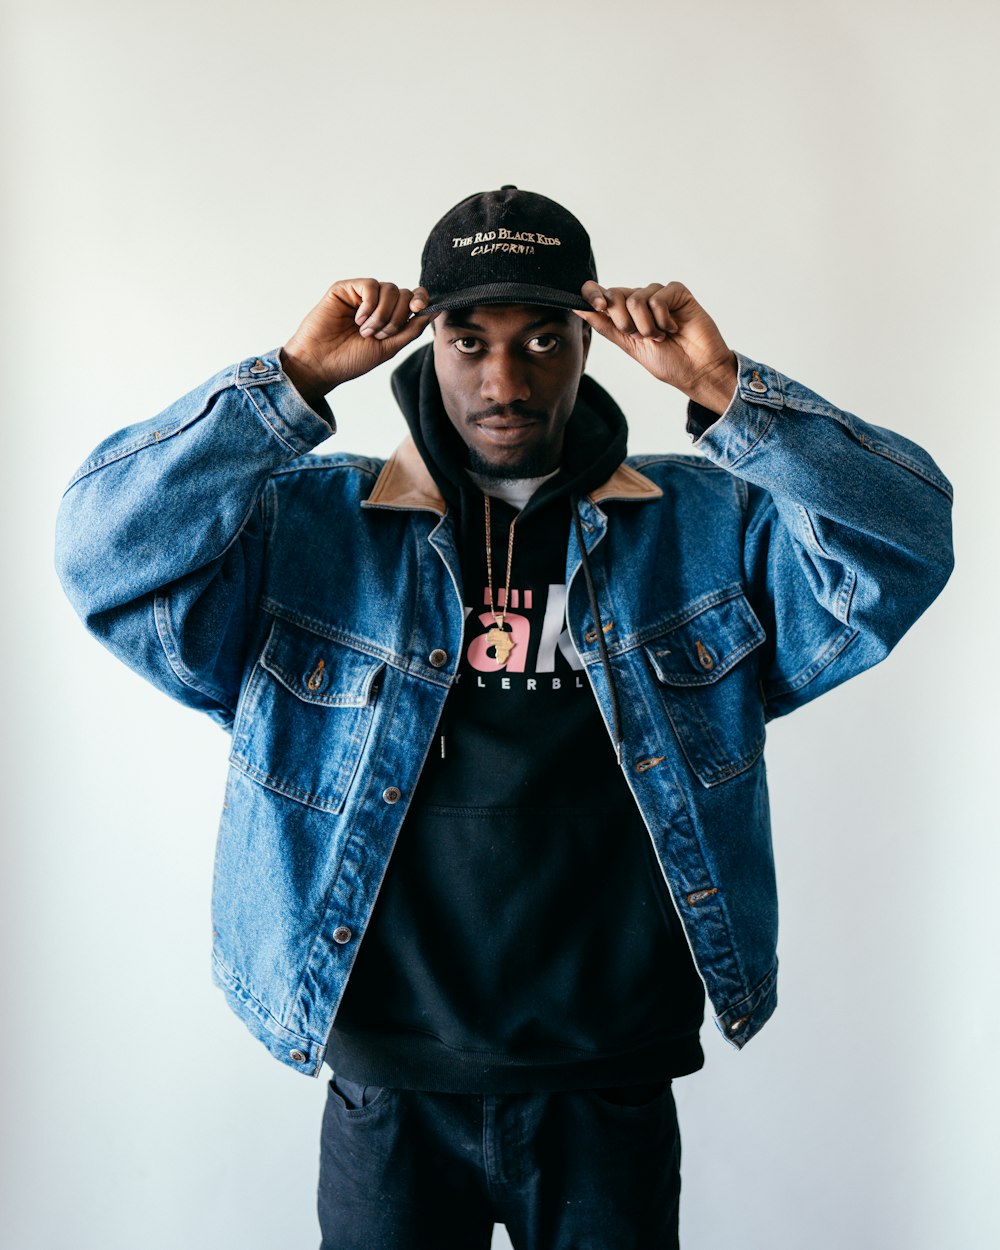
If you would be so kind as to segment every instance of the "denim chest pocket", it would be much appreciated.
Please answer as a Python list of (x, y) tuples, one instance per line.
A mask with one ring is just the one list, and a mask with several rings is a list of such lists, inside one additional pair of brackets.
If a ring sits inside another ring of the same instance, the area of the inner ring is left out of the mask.
[(277, 618), (243, 696), (234, 728), (231, 763), (264, 786), (307, 805), (335, 813), (342, 810), (370, 730), (385, 665), (381, 660)]
[(746, 659), (765, 639), (764, 631), (743, 594), (736, 595), (698, 611), (695, 615), (644, 645), (644, 649), (658, 680), (665, 709), (689, 765), (705, 786), (714, 786), (748, 769), (762, 753), (765, 737), (764, 716), (754, 664)]

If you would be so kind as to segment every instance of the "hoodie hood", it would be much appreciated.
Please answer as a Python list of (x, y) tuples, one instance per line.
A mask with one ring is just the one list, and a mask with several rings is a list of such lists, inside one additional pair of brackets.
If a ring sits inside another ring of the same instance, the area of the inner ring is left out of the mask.
[[(449, 506), (461, 513), (467, 500), (477, 499), (481, 493), (467, 473), (466, 446), (445, 412), (434, 365), (432, 345), (425, 345), (407, 357), (392, 373), (392, 389), (424, 463)], [(576, 403), (566, 428), (563, 459), (559, 472), (532, 497), (525, 512), (558, 495), (582, 495), (604, 483), (619, 466), (627, 453), (627, 425), (624, 415), (609, 394), (586, 373), (581, 378)]]
[[(619, 702), (608, 655), (601, 615), (577, 504), (580, 497), (606, 482), (624, 460), (627, 444), (627, 424), (623, 414), (609, 394), (585, 373), (581, 378), (576, 403), (566, 427), (562, 463), (556, 475), (543, 483), (530, 499), (517, 520), (561, 496), (572, 518), (602, 663), (609, 682), (614, 741), (621, 765), (622, 738)], [(467, 473), (466, 446), (445, 412), (434, 365), (432, 345), (427, 345), (408, 356), (392, 375), (392, 388), (423, 461), (449, 507), (456, 512), (461, 552), (471, 550), (471, 520), (483, 508), (483, 494)]]

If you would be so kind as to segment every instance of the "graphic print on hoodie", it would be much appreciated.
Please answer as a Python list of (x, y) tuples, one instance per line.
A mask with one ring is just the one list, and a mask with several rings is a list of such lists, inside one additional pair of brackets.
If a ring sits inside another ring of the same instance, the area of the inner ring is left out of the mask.
[(571, 497), (604, 482), (624, 456), (625, 422), (614, 403), (587, 377), (569, 426), (563, 468), (538, 489), (520, 515), (500, 498), (491, 500), (494, 602), (503, 607), (509, 530), (516, 516), (509, 604), (503, 623), (515, 645), (500, 666), (486, 635), (495, 622), (489, 610), (483, 496), (463, 467), (463, 446), (444, 416), (428, 355), (414, 354), (396, 371), (395, 390), (424, 459), (460, 521), (458, 529), (466, 614), (465, 639), (459, 672), (392, 858), (330, 1038), (329, 1063), (345, 1077), (365, 1084), (481, 1093), (582, 1087), (658, 1080), (692, 1071), (703, 1063), (698, 1034), (705, 1000), (678, 919), (592, 691), (565, 628), (565, 571)]

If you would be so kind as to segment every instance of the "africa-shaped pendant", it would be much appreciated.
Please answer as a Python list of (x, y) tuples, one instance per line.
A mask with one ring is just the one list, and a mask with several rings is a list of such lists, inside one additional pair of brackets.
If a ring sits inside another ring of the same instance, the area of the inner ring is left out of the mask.
[(511, 634), (500, 627), (495, 625), (488, 630), (487, 637), (488, 645), (495, 647), (495, 656), (498, 667), (505, 664), (515, 644)]

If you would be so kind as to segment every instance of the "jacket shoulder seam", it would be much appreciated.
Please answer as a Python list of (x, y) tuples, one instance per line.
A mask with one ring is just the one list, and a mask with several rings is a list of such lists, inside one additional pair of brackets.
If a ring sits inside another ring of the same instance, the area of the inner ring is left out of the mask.
[(353, 456), (349, 453), (337, 453), (327, 456), (319, 456), (307, 454), (279, 467), (272, 472), (271, 478), (307, 471), (358, 471), (374, 479), (379, 475), (381, 462), (365, 457)]
[(628, 458), (626, 462), (629, 466), (642, 471), (659, 464), (669, 464), (704, 471), (725, 473), (729, 471), (703, 456), (695, 454), (671, 453), (661, 453), (632, 456)]

